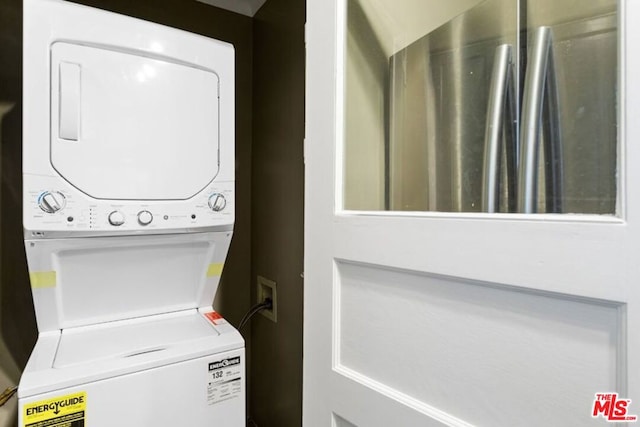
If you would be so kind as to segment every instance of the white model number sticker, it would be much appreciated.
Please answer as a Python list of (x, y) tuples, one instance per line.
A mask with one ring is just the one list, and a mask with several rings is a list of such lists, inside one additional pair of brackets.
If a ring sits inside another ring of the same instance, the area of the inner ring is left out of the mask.
[(208, 395), (207, 400), (209, 405), (211, 405), (235, 398), (239, 397), (242, 392), (242, 368), (240, 356), (232, 357), (209, 363), (208, 368)]

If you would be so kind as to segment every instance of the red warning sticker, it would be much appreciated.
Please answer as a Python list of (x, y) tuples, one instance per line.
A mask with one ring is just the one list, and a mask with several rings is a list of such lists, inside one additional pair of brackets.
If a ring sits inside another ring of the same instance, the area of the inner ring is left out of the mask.
[(204, 315), (211, 323), (215, 325), (219, 325), (227, 323), (227, 321), (218, 313), (214, 311), (206, 313), (204, 313)]

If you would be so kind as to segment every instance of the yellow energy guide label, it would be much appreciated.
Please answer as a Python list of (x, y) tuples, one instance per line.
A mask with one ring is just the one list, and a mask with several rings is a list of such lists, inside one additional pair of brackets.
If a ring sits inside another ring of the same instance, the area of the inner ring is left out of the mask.
[(86, 395), (85, 391), (73, 394), (65, 395), (46, 400), (33, 402), (25, 405), (23, 409), (23, 422), (22, 427), (85, 427)]

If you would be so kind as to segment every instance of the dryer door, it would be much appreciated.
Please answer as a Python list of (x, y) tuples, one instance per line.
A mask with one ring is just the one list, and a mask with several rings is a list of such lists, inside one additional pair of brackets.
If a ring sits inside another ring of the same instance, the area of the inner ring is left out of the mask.
[(111, 50), (107, 48), (58, 42), (51, 45), (51, 162), (54, 169), (68, 182), (89, 196), (98, 199), (127, 200), (183, 200), (194, 196), (210, 183), (218, 172), (219, 134), (218, 76), (212, 71), (158, 57), (139, 56), (135, 52)]

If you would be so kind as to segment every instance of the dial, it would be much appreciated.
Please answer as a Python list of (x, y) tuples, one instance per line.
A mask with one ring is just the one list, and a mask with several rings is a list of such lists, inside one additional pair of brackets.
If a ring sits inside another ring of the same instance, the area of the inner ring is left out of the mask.
[(65, 196), (61, 193), (57, 191), (47, 191), (42, 193), (38, 199), (38, 204), (41, 210), (47, 213), (53, 214), (59, 211), (64, 208), (66, 204), (66, 200)]
[(221, 211), (225, 208), (227, 203), (225, 198), (223, 194), (219, 193), (213, 193), (209, 198), (208, 203), (209, 206), (213, 211), (217, 212)]
[(125, 221), (125, 217), (123, 213), (119, 211), (114, 211), (109, 214), (108, 219), (109, 223), (114, 226), (119, 226), (123, 225)]
[(153, 215), (148, 211), (144, 210), (138, 213), (138, 223), (143, 226), (145, 226), (151, 223), (153, 219)]

